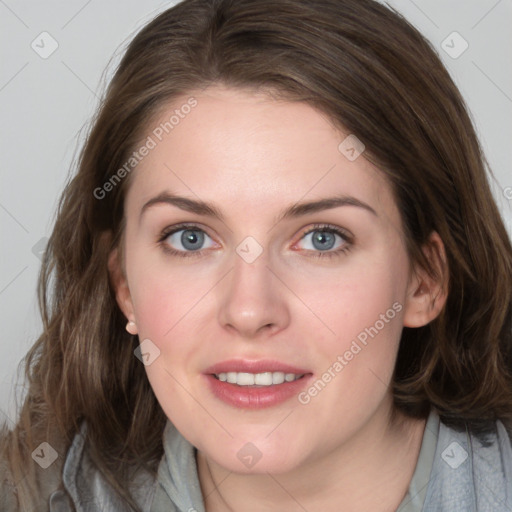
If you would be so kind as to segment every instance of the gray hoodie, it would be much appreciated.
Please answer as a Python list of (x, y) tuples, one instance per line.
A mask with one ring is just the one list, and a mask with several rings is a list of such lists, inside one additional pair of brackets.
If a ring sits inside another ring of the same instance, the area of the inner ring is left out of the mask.
[[(407, 494), (396, 512), (512, 512), (512, 452), (511, 433), (506, 430), (502, 422), (497, 421), (493, 432), (481, 443), (473, 433), (455, 431), (441, 422), (433, 409), (428, 418), (417, 465)], [(194, 448), (168, 421), (164, 433), (164, 454), (159, 466), (157, 480), (147, 474), (140, 473), (131, 491), (143, 512), (205, 512), (198, 476)], [(63, 467), (62, 480), (64, 489), (52, 492), (46, 510), (53, 512), (127, 512), (127, 508), (121, 504), (113, 492), (95, 469), (84, 449), (84, 436), (86, 429), (85, 422), (67, 453)], [(7, 495), (8, 488), (0, 483), (0, 512), (19, 512)]]

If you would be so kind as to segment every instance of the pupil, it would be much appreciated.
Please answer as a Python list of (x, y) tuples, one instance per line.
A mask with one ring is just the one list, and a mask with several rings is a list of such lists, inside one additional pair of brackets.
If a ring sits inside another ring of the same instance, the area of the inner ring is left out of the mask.
[(330, 249), (334, 246), (335, 237), (332, 233), (317, 231), (313, 237), (313, 244), (315, 248), (323, 250)]
[(202, 244), (204, 238), (204, 234), (196, 231), (189, 230), (185, 230), (182, 235), (181, 240), (182, 243), (185, 248), (191, 250), (195, 250), (199, 249)]

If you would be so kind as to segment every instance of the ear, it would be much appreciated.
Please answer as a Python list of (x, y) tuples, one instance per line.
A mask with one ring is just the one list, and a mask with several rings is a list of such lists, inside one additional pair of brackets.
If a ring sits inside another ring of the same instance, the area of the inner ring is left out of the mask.
[(111, 283), (115, 292), (117, 302), (121, 310), (129, 322), (133, 322), (129, 332), (136, 335), (136, 332), (130, 332), (133, 330), (135, 323), (135, 318), (133, 305), (129, 288), (125, 273), (123, 269), (119, 248), (115, 248), (109, 255), (108, 262), (108, 269)]
[(426, 325), (437, 317), (445, 305), (448, 293), (448, 269), (446, 255), (444, 245), (438, 233), (434, 231), (430, 235), (428, 240), (422, 249), (426, 257), (436, 272), (437, 277), (432, 277), (423, 268), (417, 268), (413, 269), (408, 286), (403, 319), (405, 327), (420, 327)]

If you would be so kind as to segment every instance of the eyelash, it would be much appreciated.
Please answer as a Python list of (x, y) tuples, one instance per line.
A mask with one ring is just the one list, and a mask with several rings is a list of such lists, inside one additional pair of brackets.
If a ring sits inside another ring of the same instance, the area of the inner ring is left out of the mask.
[[(316, 231), (320, 231), (339, 235), (344, 240), (345, 244), (342, 248), (330, 251), (315, 251), (308, 257), (321, 258), (328, 258), (341, 257), (351, 250), (353, 243), (352, 237), (347, 231), (335, 226), (327, 224), (315, 224), (302, 234), (300, 240), (309, 234)], [(177, 251), (164, 242), (169, 236), (177, 232), (185, 230), (200, 231), (207, 234), (204, 230), (197, 225), (193, 224), (180, 224), (169, 228), (164, 229), (159, 236), (157, 241), (164, 251), (170, 255), (184, 258), (202, 256), (202, 250), (194, 251)]]

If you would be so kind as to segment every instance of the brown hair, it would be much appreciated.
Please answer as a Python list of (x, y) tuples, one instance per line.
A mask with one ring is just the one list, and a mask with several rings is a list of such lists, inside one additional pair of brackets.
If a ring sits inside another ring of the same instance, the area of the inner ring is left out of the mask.
[(88, 423), (88, 445), (92, 459), (116, 489), (136, 509), (127, 492), (130, 470), (139, 464), (154, 472), (162, 454), (162, 433), (166, 419), (150, 387), (144, 368), (133, 353), (139, 341), (124, 331), (126, 320), (118, 308), (109, 280), (107, 256), (118, 244), (123, 231), (123, 202), (130, 179), (124, 179), (100, 200), (93, 194), (122, 167), (156, 114), (178, 95), (216, 83), (270, 92), (276, 98), (306, 102), (328, 115), (342, 130), (356, 135), (366, 146), (365, 154), (389, 179), (402, 215), (407, 248), (412, 261), (432, 272), (421, 249), (434, 229), (444, 242), (449, 273), (449, 295), (440, 317), (423, 328), (404, 328), (393, 380), (395, 407), (412, 417), (425, 417), (433, 405), (444, 422), (461, 429), (467, 423), (478, 432), (497, 419), (512, 423), (512, 377), (511, 244), (489, 188), (484, 157), (462, 97), (429, 42), (399, 14), (371, 0), (186, 0), (161, 14), (138, 33), (129, 46), (109, 86), (80, 157), (77, 172), (64, 191), (40, 274), (39, 294), (44, 330), (25, 360), (29, 389), (17, 426), (4, 446), (26, 510), (37, 491), (30, 452), (43, 440), (61, 438), (67, 448), (83, 419)]

